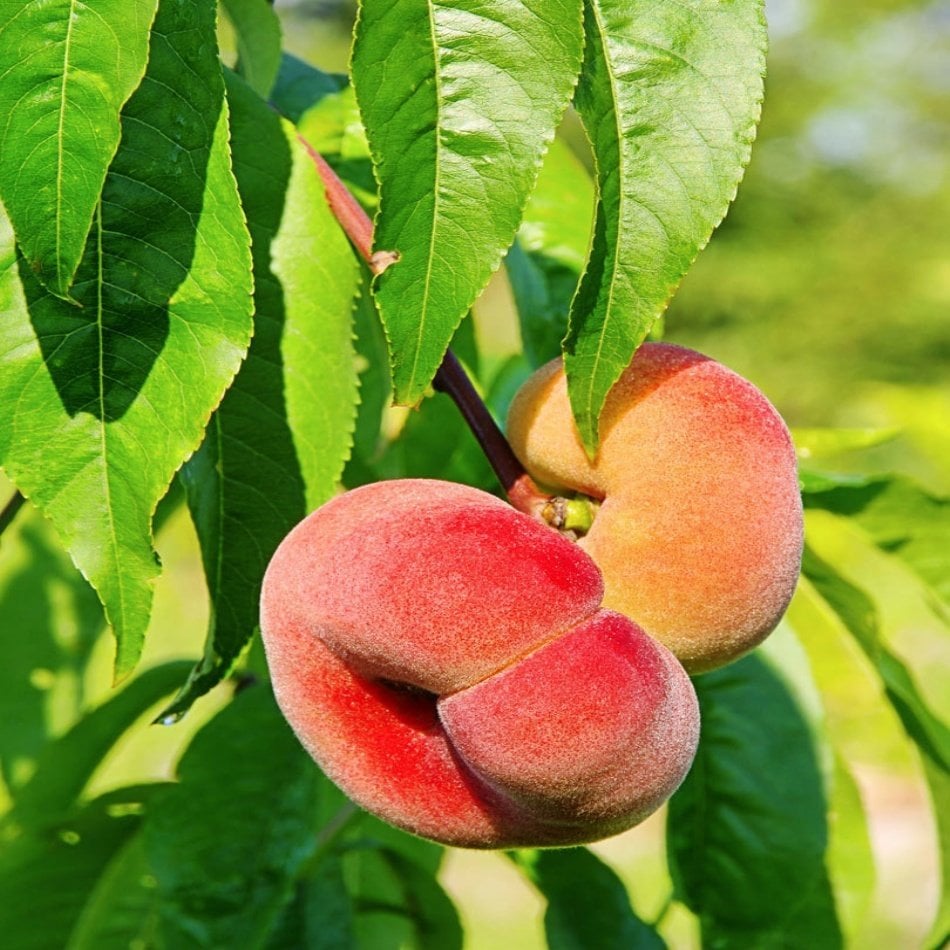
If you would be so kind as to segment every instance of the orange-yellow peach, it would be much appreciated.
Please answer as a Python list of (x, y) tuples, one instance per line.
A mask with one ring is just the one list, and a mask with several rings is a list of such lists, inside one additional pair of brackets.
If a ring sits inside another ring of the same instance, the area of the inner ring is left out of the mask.
[(688, 676), (669, 651), (620, 614), (601, 609), (602, 581), (596, 566), (582, 550), (556, 532), (482, 491), (435, 480), (398, 480), (369, 485), (341, 495), (311, 514), (284, 539), (266, 570), (261, 605), (261, 628), (277, 702), (301, 741), (326, 774), (358, 804), (398, 827), (447, 844), (480, 848), (576, 844), (614, 834), (642, 820), (672, 794), (690, 766), (698, 738), (698, 705)]
[(556, 493), (581, 493), (602, 501), (589, 531), (578, 543), (604, 572), (606, 606), (630, 617), (672, 650), (690, 673), (698, 673), (724, 665), (759, 644), (778, 623), (792, 595), (799, 574), (803, 539), (802, 511), (793, 446), (783, 419), (760, 391), (735, 373), (697, 352), (672, 344), (644, 343), (609, 394), (600, 420), (601, 444), (593, 462), (586, 455), (571, 415), (562, 361), (548, 363), (528, 379), (511, 404), (507, 432), (514, 451), (535, 479)]

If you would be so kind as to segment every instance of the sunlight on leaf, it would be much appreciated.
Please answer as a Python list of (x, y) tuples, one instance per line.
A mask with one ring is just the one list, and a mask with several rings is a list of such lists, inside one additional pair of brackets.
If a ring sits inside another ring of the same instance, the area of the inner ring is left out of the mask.
[(155, 15), (157, 0), (101, 0), (93, 5), (67, 0), (48, 2), (0, 1), (0, 63), (4, 64), (0, 90), (0, 192), (30, 269), (54, 295), (66, 297), (83, 254), (109, 162), (113, 159), (120, 139), (120, 109), (141, 81), (146, 65), (150, 25)]
[[(72, 293), (82, 306), (70, 305), (44, 291), (6, 237), (0, 261), (0, 460), (18, 487), (52, 520), (67, 550), (101, 597), (117, 640), (115, 678), (127, 676), (140, 655), (158, 568), (151, 541), (151, 518), (176, 469), (200, 442), (205, 425), (244, 356), (251, 332), (251, 288), (249, 242), (230, 165), (224, 88), (213, 44), (215, 3), (163, 4), (153, 30), (147, 75), (123, 111), (123, 138), (107, 178), (96, 220)], [(170, 89), (183, 99), (181, 107), (169, 108)]]
[(761, 108), (766, 37), (762, 0), (711, 3), (706, 0), (585, 0), (585, 64), (575, 101), (590, 138), (597, 168), (598, 206), (590, 259), (572, 306), (565, 358), (572, 407), (584, 445), (592, 455), (598, 443), (598, 418), (607, 394), (667, 304), (672, 292), (727, 211), (748, 160)]
[(380, 185), (380, 210), (376, 223), (375, 248), (398, 251), (402, 258), (377, 279), (376, 296), (390, 344), (396, 402), (416, 405), (435, 373), (455, 329), (489, 279), (512, 240), (544, 152), (569, 101), (581, 60), (580, 0), (490, 0), (475, 7), (465, 3), (411, 0), (397, 5), (366, 3), (360, 9), (352, 62), (353, 78)]

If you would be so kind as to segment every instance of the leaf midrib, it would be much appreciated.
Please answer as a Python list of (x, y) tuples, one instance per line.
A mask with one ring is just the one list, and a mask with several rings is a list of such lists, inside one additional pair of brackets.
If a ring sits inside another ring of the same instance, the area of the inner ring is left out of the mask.
[[(618, 168), (623, 168), (625, 139), (622, 134), (616, 88), (614, 65), (611, 60), (606, 39), (606, 27), (601, 16), (597, 0), (588, 0), (598, 28), (597, 38), (601, 49), (608, 78), (608, 87), (612, 104)], [(599, 374), (599, 367), (602, 361), (602, 353), (608, 327), (612, 322), (617, 270), (619, 254), (619, 243), (614, 239), (610, 265), (610, 276), (605, 311), (605, 319), (599, 335), (597, 348), (594, 355), (593, 366), (586, 394), (585, 409), (589, 418), (593, 410), (595, 381)], [(624, 220), (624, 210), (626, 202), (625, 191), (622, 185), (618, 189), (618, 203), (617, 222)], [(595, 417), (594, 424), (595, 442), (598, 426)], [(598, 188), (600, 186), (598, 173)], [(605, 219), (605, 229), (608, 227)]]
[(435, 125), (435, 149), (432, 223), (428, 250), (421, 308), (415, 344), (413, 351), (413, 361), (407, 388), (411, 392), (415, 387), (422, 345), (425, 335), (436, 242), (437, 224), (439, 216), (441, 177), (442, 129), (442, 87), (433, 3), (425, 0), (432, 52), (436, 118)]
[(61, 290), (62, 278), (62, 218), (64, 162), (64, 132), (67, 97), (66, 90), (68, 81), (73, 27), (76, 5), (76, 0), (70, 0), (68, 22), (64, 48), (64, 61), (61, 86), (57, 133), (56, 201), (55, 218), (55, 247), (56, 253), (55, 270), (57, 290)]
[[(103, 291), (104, 290), (102, 200), (97, 201), (95, 218), (97, 263), (96, 286), (96, 317), (98, 358), (97, 373), (100, 442), (102, 457), (102, 477), (104, 498), (108, 522), (111, 554), (118, 582), (117, 586), (118, 616), (109, 618), (115, 630), (118, 643), (122, 644), (122, 632), (125, 627), (126, 608), (125, 603), (125, 586), (122, 580), (113, 502), (111, 495), (110, 469), (105, 406), (104, 329), (103, 317), (104, 309)], [(123, 671), (119, 668), (117, 655), (116, 676), (121, 675)]]

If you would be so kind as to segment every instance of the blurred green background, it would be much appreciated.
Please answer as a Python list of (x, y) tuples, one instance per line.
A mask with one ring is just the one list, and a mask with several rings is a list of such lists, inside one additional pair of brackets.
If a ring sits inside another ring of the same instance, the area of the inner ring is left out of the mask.
[[(753, 159), (733, 209), (687, 276), (666, 315), (666, 338), (699, 348), (751, 379), (773, 399), (793, 427), (843, 426), (894, 429), (892, 439), (821, 463), (838, 471), (907, 471), (939, 495), (950, 495), (950, 2), (907, 0), (768, 0), (771, 44), (766, 102)], [(112, 642), (103, 632), (95, 599), (75, 574), (44, 520), (25, 508), (0, 544), (0, 609), (13, 650), (2, 679), (20, 692), (0, 693), (0, 812), (7, 784), (26, 781), (37, 749), (110, 694)], [(918, 767), (896, 736), (894, 720), (849, 694), (848, 657), (842, 657), (838, 713), (848, 728), (856, 775), (869, 812), (879, 878), (863, 946), (914, 948), (929, 925), (938, 890), (934, 829)], [(541, 901), (511, 863), (494, 854), (450, 852), (442, 876), (459, 905), (471, 950), (543, 948)], [(172, 657), (196, 658), (204, 638), (208, 610), (197, 544), (185, 510), (177, 508), (156, 537), (164, 565), (142, 668)], [(175, 728), (148, 728), (146, 715), (95, 776), (92, 793), (134, 781), (172, 776), (178, 751), (227, 698), (221, 689)], [(325, 0), (278, 1), (288, 49), (319, 67), (345, 70), (354, 6)], [(662, 814), (624, 835), (594, 847), (627, 880), (637, 909), (649, 919), (661, 913), (670, 886), (663, 863)], [(947, 644), (938, 642), (899, 581), (848, 555), (848, 537), (840, 536), (841, 560), (879, 584), (894, 616), (891, 622), (935, 697), (947, 668)], [(479, 341), (488, 360), (499, 360), (519, 346), (510, 292), (500, 276), (479, 309)], [(677, 948), (695, 945), (693, 926), (673, 912)], [(564, 134), (584, 159), (584, 140), (569, 117)], [(4, 714), (4, 704), (33, 711), (29, 724)], [(789, 651), (787, 632), (780, 629), (770, 650)], [(807, 604), (793, 609), (792, 622), (807, 623)], [(0, 501), (11, 490), (0, 477)]]

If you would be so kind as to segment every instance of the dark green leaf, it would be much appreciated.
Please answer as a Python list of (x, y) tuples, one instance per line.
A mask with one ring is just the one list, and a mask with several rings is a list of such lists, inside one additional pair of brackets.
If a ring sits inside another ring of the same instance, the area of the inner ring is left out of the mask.
[(565, 356), (572, 407), (585, 446), (592, 454), (598, 442), (598, 417), (607, 394), (664, 308), (680, 279), (725, 214), (749, 158), (762, 98), (766, 35), (762, 0), (680, 0), (585, 0), (585, 64), (575, 101), (593, 146), (597, 168), (598, 205), (590, 259), (572, 306)]
[(176, 948), (234, 946), (239, 935), (241, 948), (262, 946), (292, 894), (299, 867), (314, 847), (313, 818), (316, 792), (321, 776), (282, 718), (268, 689), (256, 687), (243, 692), (196, 735), (178, 766), (179, 783), (163, 791), (150, 804), (144, 828), (147, 858), (158, 883), (162, 935), (166, 946)]
[(293, 122), (297, 122), (306, 110), (329, 94), (338, 92), (347, 86), (348, 80), (344, 75), (326, 73), (288, 53), (283, 53), (276, 81), (270, 95), (271, 104), (283, 115)]
[(580, 0), (487, 0), (477, 5), (439, 5), (427, 0), (410, 0), (397, 4), (365, 4), (360, 11), (352, 63), (354, 81), (380, 184), (380, 207), (375, 242), (377, 249), (397, 250), (402, 258), (377, 279), (376, 294), (390, 343), (397, 402), (417, 404), (437, 369), (453, 332), (487, 282), (515, 234), (523, 208), (537, 176), (540, 159), (568, 102), (581, 60)]
[(229, 79), (233, 163), (251, 235), (254, 267), (255, 334), (246, 360), (209, 426), (205, 442), (181, 472), (201, 544), (212, 609), (205, 654), (165, 716), (179, 715), (228, 673), (257, 626), (260, 585), (271, 555), (290, 528), (334, 493), (350, 448), (357, 396), (352, 335), (352, 307), (360, 275), (348, 243), (329, 211), (320, 179), (292, 129), (237, 77)]
[(95, 801), (67, 821), (55, 826), (32, 830), (5, 844), (0, 854), (0, 931), (4, 945), (17, 950), (48, 950), (65, 946), (87, 902), (113, 857), (140, 826), (140, 799), (128, 797), (127, 808), (117, 810), (105, 801)]
[(422, 950), (459, 950), (462, 946), (462, 928), (455, 906), (435, 877), (435, 871), (420, 864), (402, 848), (373, 841), (358, 841), (343, 847), (344, 862), (355, 882), (351, 889), (359, 916), (356, 923), (357, 947), (405, 946), (398, 934), (404, 933), (411, 945)]
[(46, 745), (38, 756), (36, 772), (18, 793), (13, 816), (22, 825), (42, 826), (58, 820), (73, 806), (92, 775), (106, 754), (143, 713), (172, 691), (185, 674), (189, 664), (177, 660), (144, 671), (119, 692), (78, 721), (67, 733)]
[(120, 133), (119, 111), (141, 81), (146, 66), (150, 25), (155, 15), (157, 0), (103, 0), (93, 5), (63, 0), (42, 3), (19, 0), (0, 0), (0, 63), (4, 64), (0, 95), (0, 192), (29, 268), (52, 293), (65, 298), (82, 257), (107, 169), (118, 147)]
[(238, 55), (237, 70), (252, 89), (265, 99), (269, 96), (280, 69), (282, 56), (281, 50), (282, 40), (279, 18), (270, 3), (265, 0), (221, 0), (223, 8), (234, 28), (237, 38)]
[(123, 137), (109, 173), (73, 294), (82, 306), (73, 306), (47, 294), (14, 252), (5, 227), (0, 274), (0, 462), (19, 488), (52, 520), (65, 547), (98, 592), (117, 637), (116, 678), (127, 676), (140, 654), (158, 568), (151, 542), (151, 515), (181, 462), (198, 446), (209, 417), (244, 357), (251, 333), (251, 285), (249, 241), (230, 164), (224, 88), (213, 42), (215, 4), (209, 0), (190, 3), (163, 2), (155, 21), (147, 76), (123, 109)]
[(155, 948), (158, 919), (158, 897), (155, 879), (147, 862), (142, 833), (136, 833), (117, 849), (109, 863), (103, 869), (97, 880), (88, 882), (92, 887), (66, 946), (66, 950), (129, 950), (134, 947)]
[(561, 354), (561, 341), (566, 334), (570, 305), (587, 255), (594, 202), (594, 188), (586, 169), (561, 140), (556, 139), (545, 157), (536, 187), (528, 203), (517, 239), (506, 259), (506, 266), (519, 316), (523, 346), (526, 355), (535, 367)]
[(751, 656), (695, 680), (702, 716), (700, 746), (691, 772), (669, 804), (668, 835), (671, 867), (679, 896), (700, 919), (704, 947), (781, 947), (838, 948), (842, 941), (825, 861), (828, 833), (823, 785), (809, 727), (783, 682), (759, 657)]
[(338, 853), (329, 853), (321, 860), (314, 874), (298, 883), (293, 901), (285, 910), (274, 931), (268, 936), (266, 950), (350, 950), (356, 946), (354, 926), (354, 907), (343, 877), (342, 859)]
[(456, 406), (447, 395), (436, 393), (423, 401), (418, 410), (410, 414), (397, 440), (392, 443), (374, 468), (377, 478), (438, 478), (462, 483), (489, 490), (497, 489), (497, 480), (485, 456), (468, 427), (464, 424)]
[(548, 946), (552, 950), (585, 950), (594, 946), (601, 950), (662, 950), (667, 945), (655, 930), (635, 915), (625, 888), (613, 870), (585, 848), (512, 852), (510, 856), (548, 901), (544, 922)]

